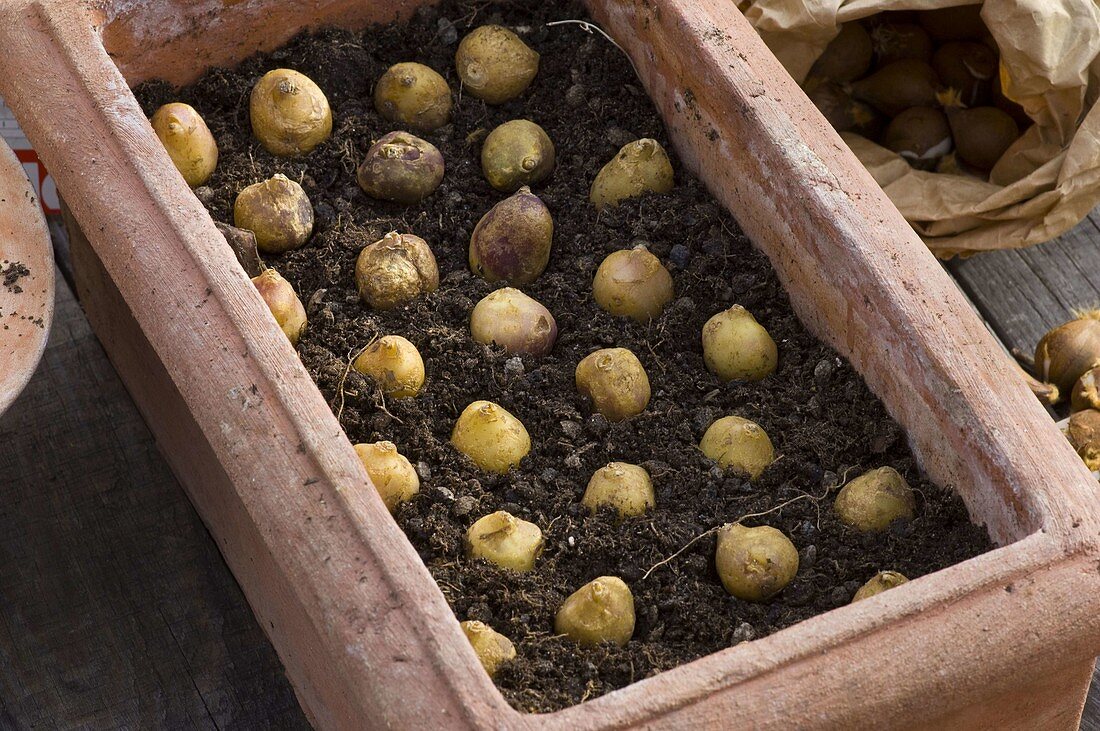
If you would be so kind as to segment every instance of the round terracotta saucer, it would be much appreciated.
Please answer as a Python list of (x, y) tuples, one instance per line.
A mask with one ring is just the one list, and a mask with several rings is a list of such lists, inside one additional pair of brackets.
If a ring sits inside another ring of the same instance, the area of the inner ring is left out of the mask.
[(14, 401), (29, 380), (41, 357), (46, 344), (54, 308), (54, 261), (49, 233), (37, 198), (19, 161), (7, 145), (0, 141), (0, 415)]

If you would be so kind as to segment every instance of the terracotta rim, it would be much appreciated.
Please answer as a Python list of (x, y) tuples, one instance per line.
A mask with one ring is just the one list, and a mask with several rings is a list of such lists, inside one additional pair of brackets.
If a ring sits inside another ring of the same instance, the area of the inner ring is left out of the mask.
[(19, 262), (28, 268), (30, 273), (14, 282), (21, 292), (0, 285), (0, 371), (0, 415), (12, 404), (29, 381), (39, 362), (46, 346), (54, 308), (54, 265), (51, 241), (41, 208), (22, 166), (10, 148), (0, 140), (0, 268), (6, 267), (8, 262)]

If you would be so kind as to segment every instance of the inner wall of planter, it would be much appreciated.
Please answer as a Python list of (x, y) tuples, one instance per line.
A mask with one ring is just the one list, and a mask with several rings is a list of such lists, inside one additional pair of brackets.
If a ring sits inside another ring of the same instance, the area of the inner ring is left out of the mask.
[(408, 17), (417, 7), (434, 4), (433, 0), (316, 0), (307, 4), (294, 0), (111, 0), (107, 4), (102, 32), (104, 46), (131, 87), (155, 78), (181, 86), (194, 80), (209, 68), (234, 65), (258, 52), (277, 49), (303, 30), (324, 26), (334, 26), (355, 30)]
[[(280, 47), (302, 31), (322, 27), (338, 27), (354, 30), (409, 17), (418, 7), (435, 4), (434, 0), (322, 0), (304, 7), (293, 0), (111, 0), (104, 5), (101, 29), (104, 46), (131, 87), (156, 78), (181, 87), (195, 80), (210, 68), (233, 66), (258, 52), (270, 51)], [(967, 499), (975, 523), (985, 523), (988, 516), (1007, 510), (1019, 514), (1022, 506), (991, 505)], [(1020, 514), (1019, 518), (1028, 526), (1038, 518)], [(603, 2), (589, 0), (589, 8), (598, 9)], [(806, 299), (796, 293), (792, 301)]]

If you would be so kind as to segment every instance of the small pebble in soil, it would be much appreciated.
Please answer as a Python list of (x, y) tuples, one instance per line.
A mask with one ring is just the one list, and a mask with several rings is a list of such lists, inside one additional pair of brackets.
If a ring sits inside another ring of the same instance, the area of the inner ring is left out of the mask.
[(815, 367), (813, 373), (815, 381), (819, 384), (825, 384), (836, 369), (832, 358), (826, 358), (819, 361)]
[(687, 266), (691, 258), (691, 251), (685, 246), (681, 244), (675, 244), (670, 250), (669, 255), (669, 259), (672, 264), (677, 267), (683, 268)]
[(505, 374), (512, 377), (519, 377), (523, 375), (525, 370), (523, 362), (520, 357), (511, 357), (505, 361), (504, 368)]

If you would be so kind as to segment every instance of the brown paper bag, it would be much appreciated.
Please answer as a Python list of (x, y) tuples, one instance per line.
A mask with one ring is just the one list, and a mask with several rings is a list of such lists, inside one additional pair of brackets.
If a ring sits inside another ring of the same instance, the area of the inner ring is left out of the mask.
[[(1100, 0), (985, 0), (980, 14), (1001, 51), (1001, 78), (1004, 95), (1022, 105), (1034, 123), (992, 169), (989, 182), (972, 177), (914, 170), (898, 155), (856, 134), (844, 133), (844, 139), (933, 252), (942, 257), (993, 249), (1022, 247), (1046, 241), (1073, 227), (1100, 202), (1100, 105), (1094, 105), (1100, 90)], [(956, 0), (741, 0), (738, 5), (794, 79), (802, 84), (814, 61), (838, 32), (838, 25), (888, 10), (923, 10), (978, 3)]]

